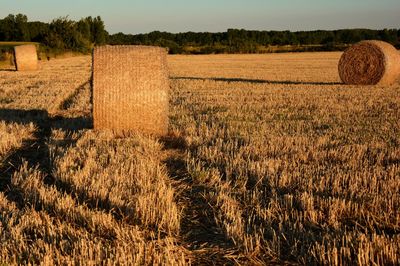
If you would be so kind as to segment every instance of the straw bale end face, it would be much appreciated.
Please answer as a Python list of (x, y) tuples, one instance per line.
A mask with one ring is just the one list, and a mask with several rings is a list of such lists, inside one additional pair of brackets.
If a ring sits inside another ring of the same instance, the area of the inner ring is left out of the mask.
[(17, 72), (18, 71), (33, 71), (38, 70), (38, 58), (37, 54), (36, 47), (35, 45), (22, 45), (14, 47), (14, 59)]
[(123, 135), (133, 131), (159, 136), (166, 135), (168, 130), (168, 100), (169, 80), (167, 68), (166, 50), (160, 47), (140, 46), (102, 46), (96, 47), (93, 51), (93, 74), (92, 78), (93, 90), (93, 120), (95, 129), (108, 129), (112, 130), (118, 134)]
[(338, 68), (340, 77), (344, 83), (354, 85), (389, 85), (393, 83), (398, 79), (400, 72), (400, 63), (399, 61), (400, 57), (398, 52), (391, 44), (381, 41), (371, 40), (373, 41), (363, 41), (356, 44), (346, 50), (340, 59)]

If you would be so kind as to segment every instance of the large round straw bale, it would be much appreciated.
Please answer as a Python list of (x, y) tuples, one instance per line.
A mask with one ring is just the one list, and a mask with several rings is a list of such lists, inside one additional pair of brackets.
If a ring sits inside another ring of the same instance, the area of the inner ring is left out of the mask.
[(36, 46), (34, 45), (22, 45), (14, 47), (14, 59), (17, 72), (18, 71), (33, 71), (38, 69), (38, 59), (37, 55)]
[(399, 52), (391, 44), (381, 41), (371, 40), (373, 41), (362, 41), (348, 48), (343, 54), (340, 59), (338, 68), (340, 77), (344, 83), (354, 85), (373, 85), (377, 84), (382, 85), (389, 85), (395, 82), (399, 75), (400, 71)]
[(96, 47), (93, 52), (93, 84), (93, 121), (95, 129), (110, 129), (119, 134), (125, 135), (127, 132), (135, 131), (147, 134), (162, 135), (166, 135), (168, 128), (168, 101), (169, 79), (167, 67), (166, 51), (165, 48), (145, 46), (128, 46), (106, 46)]

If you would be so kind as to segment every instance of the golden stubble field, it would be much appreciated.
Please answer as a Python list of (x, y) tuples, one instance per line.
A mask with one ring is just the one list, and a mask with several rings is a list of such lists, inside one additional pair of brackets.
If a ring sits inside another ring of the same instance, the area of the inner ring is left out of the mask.
[(169, 265), (206, 264), (270, 264), (383, 265), (400, 264), (400, 84), (387, 87), (348, 86), (340, 83), (336, 67), (341, 53), (304, 53), (298, 54), (179, 56), (169, 56), (171, 84), (170, 99), (170, 136), (159, 139), (138, 134), (125, 138), (118, 138), (111, 132), (96, 132), (91, 129), (90, 57), (80, 57), (42, 62), (40, 72), (24, 73), (0, 70), (0, 264), (147, 264)]

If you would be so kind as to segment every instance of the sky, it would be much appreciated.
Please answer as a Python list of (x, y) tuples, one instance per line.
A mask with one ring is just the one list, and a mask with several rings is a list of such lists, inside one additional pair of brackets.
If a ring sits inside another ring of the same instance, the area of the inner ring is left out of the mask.
[(241, 28), (251, 30), (289, 30), (294, 31), (323, 29), (328, 30), (348, 28), (368, 28), (372, 29), (395, 28), (400, 28), (400, 0), (198, 0), (194, 1), (190, 0), (61, 0), (0, 0), (0, 19), (10, 14), (22, 13), (28, 16), (29, 21), (41, 21), (48, 22), (57, 17), (66, 16), (74, 20), (89, 16), (101, 16), (106, 25), (106, 29), (111, 33), (121, 32), (134, 34), (151, 32), (155, 30), (173, 32), (184, 32), (188, 31), (201, 32), (218, 32), (225, 31), (229, 28)]

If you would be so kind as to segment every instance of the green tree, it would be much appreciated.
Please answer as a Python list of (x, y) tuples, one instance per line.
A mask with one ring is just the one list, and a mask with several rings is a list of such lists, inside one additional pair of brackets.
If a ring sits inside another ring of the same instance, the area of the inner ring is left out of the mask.
[(83, 36), (78, 30), (78, 26), (76, 22), (70, 20), (66, 17), (61, 17), (54, 20), (50, 23), (49, 32), (45, 38), (44, 41), (48, 46), (56, 48), (60, 50), (71, 50), (83, 52), (85, 53), (89, 51), (91, 47), (90, 41)]
[(16, 31), (17, 37), (16, 35), (16, 40), (23, 41), (31, 41), (30, 36), (28, 24), (28, 19), (26, 15), (21, 14), (17, 14), (15, 17), (15, 25)]
[(87, 18), (92, 18), (90, 17), (82, 19), (77, 22), (77, 29), (81, 34), (83, 36), (87, 39), (91, 41), (92, 43), (91, 26), (91, 21)]
[(28, 20), (26, 15), (19, 14), (15, 15), (10, 14), (2, 20), (1, 26), (0, 28), (2, 39), (5, 41), (30, 41), (30, 38), (28, 24)]
[(104, 22), (102, 20), (100, 16), (98, 16), (94, 18), (90, 17), (86, 18), (90, 26), (91, 38), (91, 42), (94, 44), (98, 45), (105, 44), (107, 40), (108, 34), (105, 28)]

